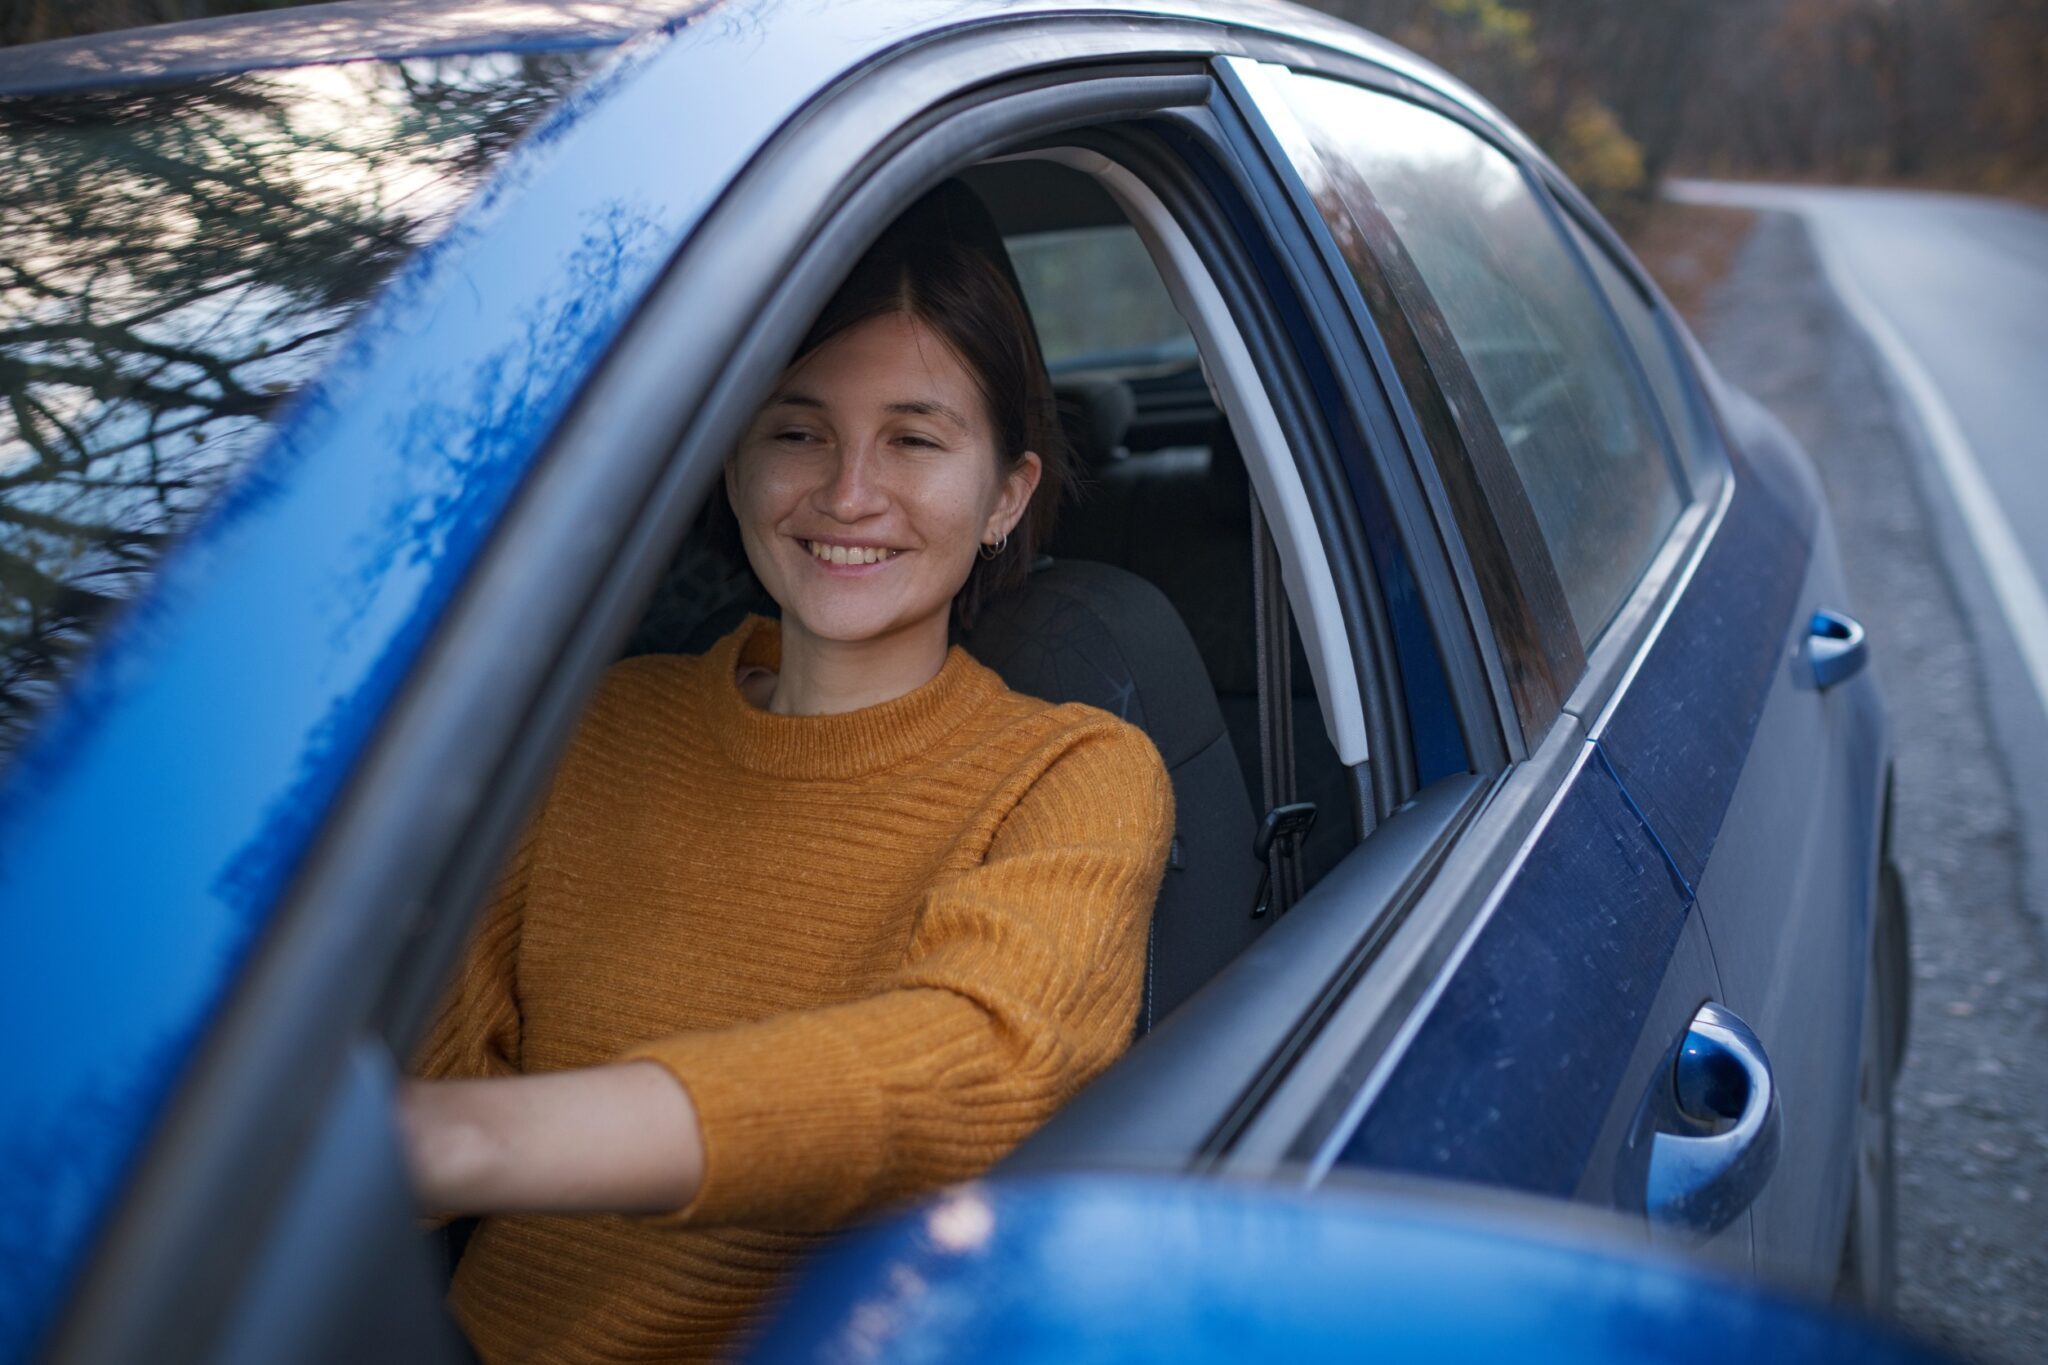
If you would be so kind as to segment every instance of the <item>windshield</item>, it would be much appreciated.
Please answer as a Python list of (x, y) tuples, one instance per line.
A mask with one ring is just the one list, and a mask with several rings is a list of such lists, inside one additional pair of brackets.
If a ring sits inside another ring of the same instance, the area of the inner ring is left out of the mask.
[(65, 668), (121, 601), (136, 595), (164, 550), (255, 449), (278, 406), (321, 365), (348, 319), (400, 260), (436, 234), (491, 164), (603, 54), (581, 51), (371, 61), (242, 74), (143, 89), (0, 99), (0, 526), (0, 756), (12, 747)]

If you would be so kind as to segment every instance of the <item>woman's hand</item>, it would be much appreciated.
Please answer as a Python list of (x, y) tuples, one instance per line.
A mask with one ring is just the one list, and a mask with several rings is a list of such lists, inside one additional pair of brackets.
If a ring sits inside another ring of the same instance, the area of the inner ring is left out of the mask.
[(682, 1085), (656, 1063), (637, 1061), (575, 1070), (490, 1079), (404, 1082), (399, 1095), (400, 1124), (409, 1166), (427, 1210), (456, 1215), (511, 1213), (657, 1213), (682, 1209), (694, 1196), (702, 1181), (704, 1152), (696, 1111)]

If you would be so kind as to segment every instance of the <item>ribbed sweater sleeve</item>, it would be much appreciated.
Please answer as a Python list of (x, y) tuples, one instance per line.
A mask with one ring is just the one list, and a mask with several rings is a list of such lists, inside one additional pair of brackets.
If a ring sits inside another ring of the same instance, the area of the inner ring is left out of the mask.
[(521, 1015), (517, 995), (517, 960), (521, 926), (539, 832), (536, 824), (528, 826), (503, 870), (438, 1019), (416, 1055), (414, 1073), (429, 1080), (517, 1075), (523, 1070)]
[(944, 874), (925, 890), (904, 961), (881, 991), (859, 1001), (678, 1035), (630, 1049), (627, 1056), (658, 1061), (686, 1087), (697, 1109), (706, 1147), (705, 1177), (694, 1200), (675, 1216), (694, 1225), (738, 1225), (801, 1231), (831, 1228), (878, 1204), (981, 1172), (1121, 1053), (1129, 1038), (1142, 986), (1148, 923), (1172, 829), (1172, 794), (1157, 753), (1141, 732), (1103, 717), (1083, 727), (1007, 809), (979, 864)]

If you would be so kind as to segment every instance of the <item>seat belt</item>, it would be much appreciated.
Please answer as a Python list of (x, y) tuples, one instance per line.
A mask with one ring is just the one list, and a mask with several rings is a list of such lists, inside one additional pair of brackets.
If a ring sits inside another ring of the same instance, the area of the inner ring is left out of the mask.
[(1298, 800), (1292, 717), (1290, 618), (1278, 552), (1255, 491), (1249, 493), (1261, 779), (1265, 813), (1256, 832), (1253, 851), (1263, 868), (1252, 912), (1254, 919), (1284, 912), (1302, 894), (1299, 844), (1314, 824), (1316, 806)]

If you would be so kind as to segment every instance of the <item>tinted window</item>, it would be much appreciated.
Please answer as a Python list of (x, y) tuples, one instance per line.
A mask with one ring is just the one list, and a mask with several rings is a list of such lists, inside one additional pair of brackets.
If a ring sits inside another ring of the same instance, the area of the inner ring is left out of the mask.
[(1674, 352), (1660, 329), (1648, 298), (1600, 246), (1574, 223), (1570, 228), (1620, 319), (1648, 377), (1668, 429), (1687, 466), (1692, 466), (1698, 435)]
[(117, 603), (136, 594), (167, 547), (255, 448), (277, 406), (323, 362), (347, 319), (392, 267), (436, 232), (488, 167), (595, 57), (583, 53), (371, 62), (235, 75), (176, 86), (0, 100), (0, 197), (7, 227), (0, 248), (0, 750), (12, 745), (32, 709)]
[(1582, 641), (1590, 641), (1610, 619), (1676, 518), (1681, 501), (1670, 459), (1614, 324), (1515, 162), (1461, 125), (1406, 101), (1334, 81), (1295, 75), (1282, 84), (1319, 155), (1353, 172), (1337, 179), (1344, 195), (1370, 195), (1398, 238), (1475, 379), (1488, 413), (1459, 413), (1460, 422), (1492, 420), (1524, 485)]

